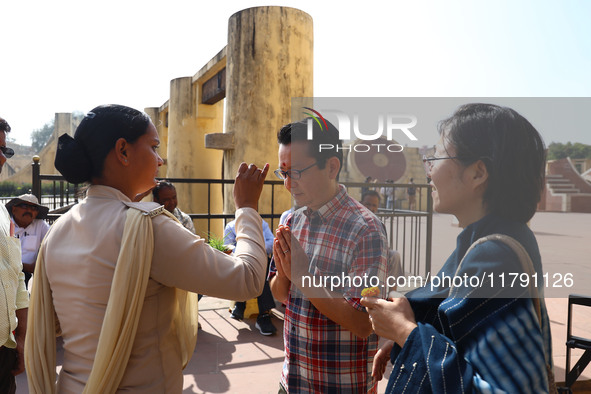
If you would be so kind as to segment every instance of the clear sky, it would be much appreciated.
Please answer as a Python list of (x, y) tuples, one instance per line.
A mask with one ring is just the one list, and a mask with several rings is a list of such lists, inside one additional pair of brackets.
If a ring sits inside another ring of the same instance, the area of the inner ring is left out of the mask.
[[(314, 95), (325, 97), (591, 97), (591, 1), (502, 0), (477, 2), (472, 0), (422, 1), (276, 1), (269, 3), (241, 0), (210, 1), (166, 0), (32, 1), (3, 1), (0, 6), (1, 15), (0, 114), (11, 124), (13, 132), (8, 136), (28, 145), (31, 131), (52, 120), (56, 112), (87, 111), (99, 104), (118, 103), (141, 109), (161, 105), (168, 99), (170, 79), (193, 75), (226, 44), (228, 18), (243, 8), (261, 5), (291, 6), (306, 11), (314, 19)], [(591, 130), (577, 127), (551, 131), (544, 135), (546, 143), (574, 141), (591, 144)]]

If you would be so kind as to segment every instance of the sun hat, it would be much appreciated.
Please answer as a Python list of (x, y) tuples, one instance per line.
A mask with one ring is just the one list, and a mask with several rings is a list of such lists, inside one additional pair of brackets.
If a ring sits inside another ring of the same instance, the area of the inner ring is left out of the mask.
[(36, 219), (44, 219), (47, 215), (49, 211), (49, 208), (45, 206), (39, 204), (36, 196), (32, 194), (24, 194), (10, 200), (6, 205), (6, 208), (11, 214), (13, 206), (22, 203), (27, 203), (33, 205), (37, 207), (39, 212)]

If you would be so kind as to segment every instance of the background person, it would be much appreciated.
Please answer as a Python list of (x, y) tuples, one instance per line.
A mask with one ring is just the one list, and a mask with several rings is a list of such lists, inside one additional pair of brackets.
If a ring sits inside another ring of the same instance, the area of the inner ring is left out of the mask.
[[(24, 346), (26, 334), (28, 305), (29, 298), (24, 282), (24, 276), (21, 259), (20, 243), (14, 236), (14, 225), (11, 220), (8, 212), (4, 205), (0, 204), (0, 279), (2, 283), (0, 287), (0, 329), (0, 392), (11, 394), (15, 393), (16, 389), (15, 376), (24, 371)], [(8, 123), (0, 116), (0, 173), (7, 159), (14, 155), (14, 151), (6, 146), (6, 135), (11, 129)]]
[[(361, 193), (362, 195), (369, 190), (370, 190), (370, 187), (368, 186), (363, 186), (361, 189)], [(373, 178), (371, 176), (367, 176), (364, 182), (367, 183), (371, 183), (373, 182)]]
[(362, 195), (360, 202), (372, 212), (372, 213), (377, 214), (380, 206), (380, 197), (379, 193), (373, 190), (369, 190), (365, 192)]
[[(391, 341), (381, 348), (374, 361), (374, 376), (380, 380), (391, 356), (393, 366), (386, 392), (478, 392), (541, 393), (549, 391), (547, 367), (552, 365), (550, 326), (543, 297), (543, 288), (535, 288), (534, 298), (540, 297), (540, 317), (537, 313), (528, 288), (494, 285), (487, 280), (481, 288), (473, 286), (455, 286), (451, 295), (449, 287), (441, 286), (419, 288), (402, 297), (387, 301), (374, 298), (363, 298), (361, 302), (367, 307), (375, 331)], [(522, 261), (510, 247), (499, 239), (479, 243), (475, 241), (492, 234), (510, 236), (521, 244), (531, 259), (536, 273), (541, 276), (541, 260), (535, 236), (526, 224), (534, 214), (544, 186), (545, 148), (540, 135), (528, 121), (512, 109), (486, 104), (468, 104), (461, 107), (449, 118), (440, 123), (441, 138), (432, 157), (424, 157), (427, 175), (431, 180), (434, 211), (453, 214), (464, 229), (457, 238), (457, 246), (437, 276), (481, 276), (485, 273), (523, 273)]]
[(15, 224), (15, 236), (19, 239), (21, 244), (23, 271), (25, 274), (25, 284), (28, 288), (28, 283), (34, 271), (40, 245), (50, 226), (44, 220), (47, 216), (49, 208), (39, 204), (37, 197), (31, 194), (24, 194), (10, 200), (6, 205), (6, 208), (9, 212)]
[(408, 182), (412, 185), (407, 188), (407, 192), (409, 203), (409, 210), (413, 210), (415, 209), (416, 201), (416, 188), (414, 185), (414, 179), (410, 177), (410, 182)]
[[(385, 198), (385, 208), (389, 210), (393, 210), (394, 208), (394, 189), (393, 185), (391, 186), (385, 186), (381, 188), (381, 193)], [(391, 179), (386, 179), (385, 183), (393, 184), (395, 182)]]
[[(265, 282), (262, 293), (257, 298), (257, 302), (259, 313), (256, 320), (255, 327), (259, 330), (261, 334), (266, 336), (275, 334), (277, 330), (271, 320), (270, 310), (276, 306), (267, 280)], [(233, 220), (226, 225), (224, 232), (224, 244), (236, 246), (236, 239), (235, 220)], [(265, 240), (265, 247), (268, 256), (272, 255), (274, 237), (266, 221), (262, 220), (263, 233)], [(242, 320), (244, 317), (244, 312), (246, 308), (246, 301), (237, 301), (231, 312), (231, 317), (237, 320)]]
[(173, 214), (183, 226), (196, 235), (194, 224), (190, 216), (183, 212), (177, 207), (178, 203), (176, 189), (174, 185), (167, 181), (159, 181), (156, 186), (152, 189), (153, 201), (158, 203), (164, 206), (166, 210)]
[(131, 202), (134, 198), (155, 186), (158, 168), (164, 163), (157, 152), (160, 141), (155, 127), (147, 114), (125, 106), (105, 105), (93, 109), (80, 123), (73, 138), (65, 134), (60, 137), (55, 163), (58, 170), (71, 183), (91, 182), (86, 198), (61, 217), (50, 229), (42, 246), (31, 298), (30, 335), (26, 344), (26, 364), (30, 393), (55, 393), (55, 328), (58, 323), (63, 338), (64, 358), (57, 389), (60, 393), (96, 393), (123, 391), (150, 393), (181, 393), (183, 386), (182, 369), (192, 356), (197, 333), (197, 292), (222, 298), (245, 300), (260, 294), (264, 282), (267, 262), (260, 218), (256, 210), (268, 166), (263, 169), (244, 163), (239, 168), (234, 187), (238, 241), (235, 256), (230, 256), (213, 249), (201, 238), (188, 231), (156, 203)]
[[(387, 285), (390, 284), (387, 288), (387, 293), (397, 289), (396, 280), (399, 276), (403, 275), (401, 264), (401, 256), (396, 250), (388, 249), (388, 266), (387, 270), (388, 274)], [(380, 195), (376, 191), (370, 190), (362, 194), (361, 203), (373, 213), (377, 215), (380, 204)]]

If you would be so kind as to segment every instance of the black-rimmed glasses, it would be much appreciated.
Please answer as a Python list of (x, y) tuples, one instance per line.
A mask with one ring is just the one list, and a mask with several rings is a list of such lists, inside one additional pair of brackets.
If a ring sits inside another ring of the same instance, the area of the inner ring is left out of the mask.
[(456, 156), (454, 157), (439, 157), (429, 156), (423, 155), (422, 159), (425, 171), (428, 172), (432, 169), (433, 163), (432, 164), (433, 161), (449, 159), (459, 159), (461, 158)]
[(0, 150), (2, 153), (6, 158), (10, 158), (14, 156), (15, 152), (12, 148), (10, 148), (3, 146), (5, 147), (0, 147)]
[(285, 181), (288, 177), (293, 180), (298, 180), (301, 178), (301, 174), (305, 171), (311, 168), (316, 165), (317, 165), (317, 161), (311, 165), (301, 170), (290, 170), (284, 171), (280, 169), (275, 169), (274, 173), (278, 178)]

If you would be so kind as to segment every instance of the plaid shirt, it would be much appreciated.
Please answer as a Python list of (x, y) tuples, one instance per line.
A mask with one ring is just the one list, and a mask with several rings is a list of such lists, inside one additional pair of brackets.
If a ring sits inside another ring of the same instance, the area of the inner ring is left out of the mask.
[[(282, 385), (293, 393), (315, 392), (320, 393), (347, 392), (376, 392), (377, 386), (371, 377), (373, 358), (377, 350), (378, 338), (374, 333), (366, 339), (359, 338), (325, 316), (292, 284), (286, 304), (284, 327), (285, 358), (281, 378)], [(381, 222), (363, 206), (348, 195), (344, 187), (340, 185), (340, 190), (332, 200), (315, 212), (304, 207), (293, 213), (288, 222), (294, 237), (298, 239), (310, 260), (310, 273), (317, 277), (329, 276), (372, 277), (378, 278), (383, 292), (387, 265), (387, 241)], [(361, 290), (367, 285), (353, 281), (350, 286), (342, 286), (334, 291), (340, 292), (350, 305), (359, 311), (366, 311), (359, 302)], [(276, 268), (272, 261), (270, 277), (275, 274)]]

